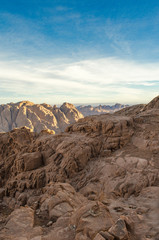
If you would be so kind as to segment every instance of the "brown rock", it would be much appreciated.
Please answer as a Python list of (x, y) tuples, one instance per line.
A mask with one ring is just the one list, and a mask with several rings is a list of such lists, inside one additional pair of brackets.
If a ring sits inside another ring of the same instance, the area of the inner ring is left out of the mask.
[(34, 152), (32, 153), (26, 153), (22, 155), (23, 162), (24, 166), (24, 171), (28, 171), (36, 169), (42, 166), (43, 163), (42, 158), (42, 154), (39, 152)]
[(85, 234), (91, 238), (91, 239), (99, 232), (103, 230), (108, 230), (113, 223), (113, 221), (109, 212), (105, 206), (103, 204), (94, 202), (91, 202), (84, 206), (83, 206), (75, 211), (72, 216), (70, 222), (71, 220), (71, 224), (76, 226), (76, 230), (78, 233), (81, 232), (81, 235), (85, 235)]
[(60, 203), (54, 207), (54, 208), (49, 211), (49, 216), (50, 220), (56, 221), (58, 217), (63, 216), (65, 214), (73, 211), (73, 208), (68, 204), (70, 203), (65, 202), (61, 202), (63, 203)]
[(17, 199), (20, 203), (21, 206), (24, 206), (27, 202), (27, 194), (25, 193), (21, 193), (18, 197)]
[(27, 240), (42, 234), (41, 228), (34, 228), (34, 214), (33, 210), (27, 207), (25, 208), (21, 207), (20, 209), (17, 209), (12, 212), (8, 219), (4, 229), (0, 232), (0, 238), (2, 239), (6, 239), (15, 240), (15, 239), (19, 240), (23, 238)]
[(109, 240), (114, 240), (114, 236), (113, 236), (107, 232), (100, 232), (100, 234), (104, 239)]
[[(87, 117), (68, 127), (66, 132), (54, 136), (45, 131), (40, 134), (34, 133), (28, 128), (16, 129), (6, 133), (0, 133), (0, 184), (2, 197), (0, 201), (0, 238), (8, 240), (23, 238), (29, 240), (34, 239), (49, 240), (91, 240), (95, 238), (116, 239), (144, 239), (149, 238), (158, 239), (158, 224), (159, 175), (158, 171), (159, 147), (158, 133), (159, 129), (159, 110), (155, 107), (149, 105), (149, 109), (144, 109), (144, 105), (134, 106), (123, 110), (118, 113)], [(24, 118), (25, 110), (37, 130), (50, 125), (46, 122), (53, 121), (54, 127), (56, 122), (50, 112), (52, 107), (44, 104), (35, 106), (27, 102), (16, 104), (15, 113), (12, 106), (1, 106), (0, 111), (5, 110), (3, 114), (12, 112), (12, 120), (16, 120), (19, 108), (23, 108), (21, 113)], [(3, 124), (8, 128), (9, 115)], [(70, 106), (64, 106), (66, 111), (72, 112)], [(62, 113), (54, 106), (57, 115)], [(19, 228), (19, 235), (15, 235), (15, 230)], [(20, 208), (20, 205), (25, 205), (30, 207)], [(14, 218), (19, 225), (14, 226)]]
[(105, 240), (105, 238), (101, 236), (102, 235), (98, 233), (93, 240)]
[(108, 232), (115, 237), (121, 240), (128, 240), (128, 233), (125, 223), (125, 221), (121, 219), (120, 219), (114, 224), (116, 225), (114, 225), (110, 228)]
[(144, 107), (143, 111), (154, 109), (159, 109), (159, 96), (156, 97), (149, 103)]

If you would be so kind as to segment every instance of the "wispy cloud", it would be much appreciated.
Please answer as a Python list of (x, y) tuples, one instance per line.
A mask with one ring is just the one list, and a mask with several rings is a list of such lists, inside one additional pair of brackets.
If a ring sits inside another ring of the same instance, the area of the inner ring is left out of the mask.
[[(127, 35), (126, 37), (127, 31), (123, 31), (123, 23), (114, 23), (109, 18), (106, 22), (105, 31), (104, 29), (105, 34), (111, 42), (112, 49), (113, 47), (115, 51), (118, 55), (122, 54), (131, 55), (132, 53), (130, 41), (127, 40)], [(128, 22), (127, 24), (129, 24)]]
[(67, 59), (59, 61), (53, 60), (46, 62), (0, 62), (0, 68), (1, 96), (6, 99), (5, 102), (12, 98), (12, 102), (17, 97), (22, 100), (27, 98), (32, 101), (39, 102), (46, 101), (50, 103), (60, 103), (67, 101), (75, 103), (108, 102), (115, 102), (115, 101), (128, 103), (143, 102), (147, 102), (156, 95), (159, 94), (159, 63), (153, 64), (140, 64), (136, 62), (130, 62), (115, 58), (103, 58), (105, 59), (84, 60), (86, 61), (71, 62)]
[(12, 14), (7, 12), (3, 13), (0, 13), (0, 27), (1, 31), (0, 36), (0, 49), (1, 53), (5, 52), (7, 55), (7, 52), (9, 56), (14, 55), (18, 58), (21, 55), (33, 55), (36, 53), (41, 52), (41, 48), (42, 48), (44, 43), (47, 42), (45, 35), (41, 32), (39, 28), (40, 24), (35, 22), (30, 19), (26, 19), (26, 18), (21, 16)]
[[(61, 5), (50, 8), (44, 8), (40, 17), (33, 18), (7, 12), (0, 12), (0, 51), (8, 52), (13, 56), (20, 58), (20, 55), (23, 56), (35, 58), (37, 56), (41, 58), (56, 57), (58, 56), (63, 57), (72, 57), (78, 59), (90, 58), (93, 56), (97, 56), (98, 58), (110, 56), (118, 56), (119, 58), (128, 57), (132, 59), (140, 59), (148, 61), (148, 59), (158, 58), (158, 53), (159, 49), (158, 44), (158, 33), (156, 29), (158, 25), (158, 21), (155, 17), (155, 24), (153, 19), (146, 18), (144, 19), (136, 19), (133, 21), (129, 19), (112, 19), (106, 16), (100, 16), (93, 14), (87, 14), (80, 11)], [(148, 31), (151, 34), (147, 34)], [(147, 27), (149, 31), (146, 30)]]

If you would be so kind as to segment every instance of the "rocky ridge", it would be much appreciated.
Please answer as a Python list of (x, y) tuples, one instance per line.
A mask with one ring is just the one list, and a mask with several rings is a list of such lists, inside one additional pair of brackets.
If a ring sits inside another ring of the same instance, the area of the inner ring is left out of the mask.
[(130, 105), (125, 105), (117, 103), (116, 104), (111, 106), (109, 105), (104, 105), (94, 106), (96, 107), (89, 105), (86, 106), (82, 105), (77, 107), (77, 108), (84, 116), (97, 115), (103, 114), (106, 113), (113, 113), (129, 106)]
[(147, 105), (139, 105), (124, 109), (114, 114), (105, 114), (98, 116), (92, 116), (84, 118), (66, 128), (65, 133), (54, 135), (47, 131), (43, 131), (39, 133), (31, 132), (29, 128), (16, 129), (9, 132), (0, 134), (0, 240), (99, 240), (159, 240), (159, 214), (158, 210), (159, 188), (159, 110), (158, 106), (159, 96)]
[(76, 109), (74, 105), (68, 103), (64, 103), (59, 109), (56, 105), (52, 107), (51, 105), (45, 104), (35, 104), (31, 102), (27, 101), (21, 101), (23, 102), (16, 103), (12, 103), (4, 105), (0, 105), (0, 132), (7, 132), (12, 130), (15, 128), (23, 127), (25, 126), (31, 129), (31, 130), (39, 133), (41, 131), (46, 129), (53, 132), (58, 133), (62, 131), (66, 128), (66, 126), (75, 122), (81, 118), (83, 118), (83, 115)]

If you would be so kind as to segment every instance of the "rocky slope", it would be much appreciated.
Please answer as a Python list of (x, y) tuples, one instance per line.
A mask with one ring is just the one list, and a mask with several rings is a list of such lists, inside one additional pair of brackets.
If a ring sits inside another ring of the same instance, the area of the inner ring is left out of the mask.
[(159, 96), (147, 105), (140, 105), (123, 110), (118, 113), (86, 117), (66, 128), (65, 133), (53, 135), (45, 130), (38, 134), (32, 132), (27, 128), (16, 129), (9, 132), (0, 134), (0, 240), (106, 240), (159, 240), (159, 202), (159, 134)]
[(31, 129), (32, 131), (39, 132), (42, 130), (46, 129), (54, 131), (56, 133), (63, 131), (66, 127), (68, 125), (73, 123), (77, 121), (78, 119), (83, 118), (83, 115), (76, 109), (74, 105), (68, 103), (64, 103), (59, 109), (55, 106), (53, 107), (47, 104), (35, 104), (31, 102), (27, 101), (21, 101), (23, 102), (16, 103), (12, 103), (4, 105), (0, 105), (0, 132), (7, 132), (12, 130), (15, 128), (23, 127), (25, 126)]
[(86, 106), (82, 105), (77, 107), (77, 108), (84, 116), (97, 115), (98, 115), (106, 113), (112, 113), (122, 109), (126, 107), (128, 107), (128, 105), (124, 105), (120, 104), (117, 103), (117, 104), (111, 106), (107, 105), (101, 105), (94, 107), (90, 105)]

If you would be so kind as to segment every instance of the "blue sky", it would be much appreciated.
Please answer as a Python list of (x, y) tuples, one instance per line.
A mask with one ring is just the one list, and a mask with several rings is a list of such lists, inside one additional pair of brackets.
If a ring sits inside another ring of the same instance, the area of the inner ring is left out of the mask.
[(112, 103), (116, 102), (127, 103), (134, 103), (147, 102), (159, 94), (159, 4), (158, 0), (95, 0), (44, 0), (0, 0), (0, 99), (0, 103), (15, 102), (22, 100), (29, 100), (38, 103), (46, 102), (52, 104), (60, 104), (65, 101), (75, 103)]

